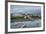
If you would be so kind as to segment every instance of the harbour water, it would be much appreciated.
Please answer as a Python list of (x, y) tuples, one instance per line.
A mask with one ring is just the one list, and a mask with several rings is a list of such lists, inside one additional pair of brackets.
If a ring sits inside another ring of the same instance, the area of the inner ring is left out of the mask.
[(20, 28), (37, 28), (41, 26), (41, 19), (34, 19), (36, 20), (28, 21), (22, 21), (16, 22), (14, 19), (12, 23), (11, 21), (11, 29)]

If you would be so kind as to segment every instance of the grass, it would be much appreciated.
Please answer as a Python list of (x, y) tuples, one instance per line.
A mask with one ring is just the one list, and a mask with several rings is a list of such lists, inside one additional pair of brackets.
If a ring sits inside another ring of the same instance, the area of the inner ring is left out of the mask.
[(24, 17), (22, 16), (17, 16), (15, 17), (11, 17), (11, 19), (16, 19), (17, 20), (24, 19)]
[[(24, 16), (15, 16), (17, 17), (14, 16), (12, 17), (11, 18), (11, 19), (22, 20), (24, 19)], [(30, 16), (33, 18), (40, 18), (41, 20), (41, 17), (37, 16)], [(26, 19), (28, 19), (27, 17)]]

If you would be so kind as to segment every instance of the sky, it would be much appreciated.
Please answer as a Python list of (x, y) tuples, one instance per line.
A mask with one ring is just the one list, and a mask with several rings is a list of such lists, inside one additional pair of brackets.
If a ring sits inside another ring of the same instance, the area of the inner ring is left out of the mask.
[(10, 8), (11, 13), (15, 13), (15, 14), (19, 13), (23, 13), (28, 14), (29, 13), (30, 14), (34, 14), (41, 13), (41, 6), (27, 6), (15, 5), (11, 5)]

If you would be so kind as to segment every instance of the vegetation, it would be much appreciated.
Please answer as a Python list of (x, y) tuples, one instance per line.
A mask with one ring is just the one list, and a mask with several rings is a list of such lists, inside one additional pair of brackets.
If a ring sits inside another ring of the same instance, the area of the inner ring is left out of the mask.
[(24, 17), (22, 16), (17, 16), (15, 17), (11, 17), (11, 19), (17, 19), (15, 20), (24, 19)]

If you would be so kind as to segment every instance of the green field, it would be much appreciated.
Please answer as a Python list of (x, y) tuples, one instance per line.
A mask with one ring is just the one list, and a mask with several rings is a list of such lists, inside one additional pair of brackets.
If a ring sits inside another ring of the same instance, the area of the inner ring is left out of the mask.
[(17, 19), (15, 20), (24, 19), (24, 16), (17, 16), (15, 17), (11, 17), (11, 19)]

